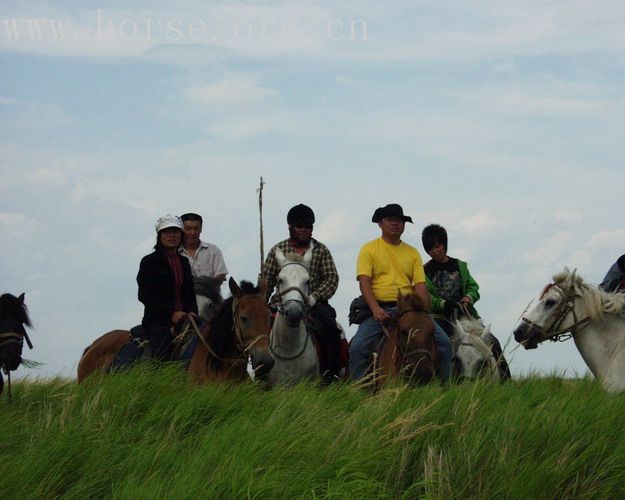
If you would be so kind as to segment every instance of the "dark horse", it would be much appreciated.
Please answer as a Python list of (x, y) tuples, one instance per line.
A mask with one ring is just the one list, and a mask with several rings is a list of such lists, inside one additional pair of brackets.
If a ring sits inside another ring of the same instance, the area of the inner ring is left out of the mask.
[(15, 371), (23, 361), (21, 356), (23, 347), (24, 339), (32, 350), (32, 345), (25, 330), (25, 326), (31, 326), (31, 324), (24, 301), (24, 293), (17, 297), (7, 293), (0, 296), (0, 393), (2, 392), (4, 384), (2, 373), (3, 372), (7, 375), (9, 386), (9, 398), (10, 396), (10, 371)]
[[(188, 369), (190, 377), (196, 382), (201, 383), (217, 380), (248, 380), (247, 365), (249, 359), (257, 378), (263, 378), (274, 365), (269, 349), (270, 311), (267, 305), (264, 286), (254, 287), (251, 283), (242, 281), (240, 286), (230, 277), (229, 285), (232, 296), (219, 305), (212, 323), (207, 324), (195, 333), (199, 338), (190, 360)], [(115, 330), (105, 334), (92, 343), (84, 352), (78, 364), (78, 383), (82, 382), (90, 373), (106, 371), (121, 347), (131, 341), (130, 331)]]
[(374, 385), (376, 389), (380, 388), (388, 378), (400, 377), (410, 383), (423, 384), (429, 383), (434, 378), (437, 359), (437, 352), (434, 340), (434, 323), (425, 309), (422, 299), (414, 293), (404, 295), (399, 294), (397, 304), (398, 310), (391, 328), (384, 328), (384, 335), (377, 350), (377, 358), (374, 364)]

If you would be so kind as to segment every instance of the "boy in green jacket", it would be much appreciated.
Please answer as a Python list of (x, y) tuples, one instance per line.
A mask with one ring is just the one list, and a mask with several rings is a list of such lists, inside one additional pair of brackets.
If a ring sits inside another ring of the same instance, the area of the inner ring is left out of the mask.
[[(447, 255), (448, 236), (445, 228), (437, 224), (433, 224), (424, 228), (422, 235), (422, 242), (425, 250), (431, 258), (424, 266), (426, 277), (426, 285), (432, 298), (431, 312), (447, 319), (439, 322), (442, 327), (450, 336), (454, 333), (452, 320), (456, 311), (460, 312), (464, 305), (474, 318), (480, 318), (474, 306), (480, 297), (478, 284), (469, 272), (467, 263)], [(510, 379), (510, 372), (499, 341), (491, 334), (491, 349), (498, 363), (502, 380)]]

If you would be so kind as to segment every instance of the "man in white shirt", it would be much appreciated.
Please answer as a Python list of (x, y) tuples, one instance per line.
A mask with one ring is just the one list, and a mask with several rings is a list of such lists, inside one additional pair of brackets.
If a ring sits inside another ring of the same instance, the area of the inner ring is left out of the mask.
[(226, 277), (228, 271), (220, 249), (216, 245), (200, 240), (203, 220), (201, 216), (195, 213), (187, 213), (181, 216), (184, 225), (183, 236), (183, 242), (180, 248), (180, 253), (188, 259), (191, 267), (200, 317), (208, 320), (212, 319), (212, 310), (217, 303), (221, 301), (220, 287)]

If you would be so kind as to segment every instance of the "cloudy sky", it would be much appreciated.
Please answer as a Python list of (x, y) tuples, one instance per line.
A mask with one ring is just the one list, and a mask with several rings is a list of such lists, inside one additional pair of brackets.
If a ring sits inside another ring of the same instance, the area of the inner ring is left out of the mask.
[[(200, 212), (205, 218), (203, 238), (221, 247), (232, 277), (254, 281), (259, 271), (258, 182), (264, 176), (265, 247), (287, 236), (285, 213), (294, 204), (304, 202), (316, 211), (315, 236), (331, 247), (342, 282), (332, 302), (345, 326), (349, 302), (358, 292), (354, 272), (358, 248), (380, 232), (369, 220), (375, 207), (398, 201), (416, 222), (407, 228), (404, 239), (422, 251), (420, 232), (433, 221), (448, 227), (451, 255), (467, 260), (483, 294), (477, 308), (504, 344), (528, 301), (564, 266), (576, 267), (588, 282), (597, 284), (625, 247), (623, 186), (625, 182), (625, 8), (623, 1), (397, 1), (384, 4), (367, 0), (343, 2), (120, 2), (3, 0), (0, 11), (0, 292), (25, 293), (35, 327), (30, 336), (36, 348), (25, 356), (46, 363), (39, 371), (21, 369), (17, 374), (73, 376), (82, 349), (103, 332), (139, 324), (143, 308), (137, 300), (135, 278), (140, 258), (152, 250), (155, 218), (165, 213)], [(512, 340), (505, 348), (515, 375), (531, 372), (585, 374), (586, 368), (572, 343), (541, 345), (537, 351), (523, 352)]]

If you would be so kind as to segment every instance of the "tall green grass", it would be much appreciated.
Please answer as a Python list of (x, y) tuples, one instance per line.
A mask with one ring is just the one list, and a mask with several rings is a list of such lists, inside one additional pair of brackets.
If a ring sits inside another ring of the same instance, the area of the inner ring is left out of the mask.
[(0, 399), (0, 498), (6, 498), (414, 498), (617, 498), (625, 489), (625, 441), (622, 424), (625, 413), (625, 395), (608, 395), (590, 379), (530, 378), (501, 385), (485, 382), (471, 383), (445, 388), (435, 386), (413, 389), (398, 384), (373, 396), (351, 385), (337, 385), (321, 390), (311, 385), (267, 392), (252, 384), (193, 386), (174, 368), (156, 369), (142, 368), (123, 374), (93, 379), (80, 386), (63, 380), (15, 384), (13, 403)]

